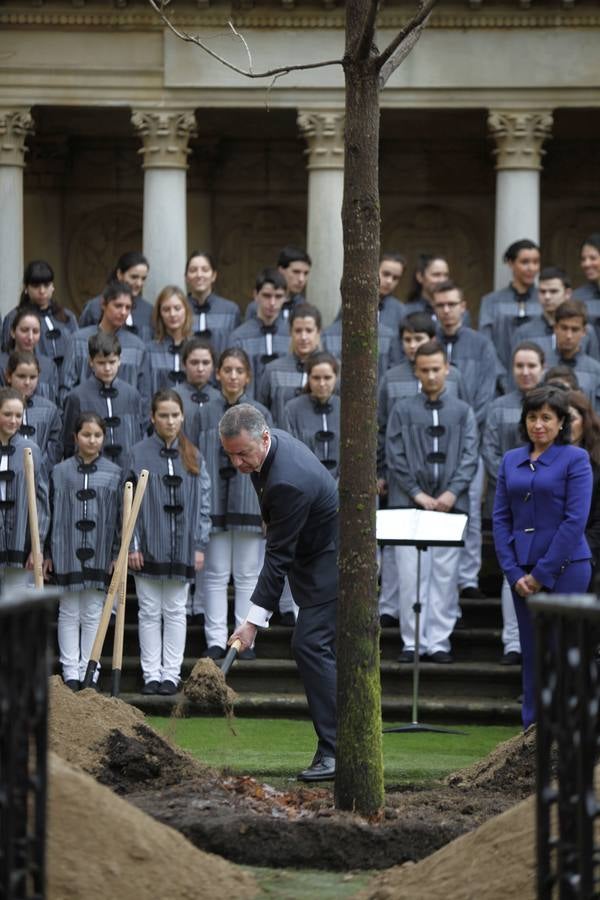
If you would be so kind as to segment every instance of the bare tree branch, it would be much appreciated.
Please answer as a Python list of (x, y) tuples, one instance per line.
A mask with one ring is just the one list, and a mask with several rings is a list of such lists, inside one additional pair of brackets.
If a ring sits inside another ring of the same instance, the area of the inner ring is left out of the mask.
[(361, 33), (359, 39), (354, 48), (348, 48), (354, 58), (359, 59), (367, 58), (371, 52), (373, 41), (376, 20), (379, 7), (379, 0), (369, 0), (368, 8), (366, 11)]
[(396, 36), (380, 55), (377, 62), (379, 70), (379, 83), (382, 88), (393, 72), (410, 52), (417, 41), (428, 20), (437, 0), (419, 0), (419, 7), (417, 12), (407, 24), (398, 32)]
[[(342, 65), (342, 59), (328, 60), (312, 63), (284, 66), (256, 73), (250, 69), (246, 70), (230, 62), (213, 50), (196, 35), (188, 33), (177, 28), (171, 21), (164, 11), (168, 3), (163, 0), (148, 0), (151, 6), (170, 30), (183, 41), (197, 45), (206, 53), (231, 70), (248, 78), (262, 78), (282, 75), (294, 71), (315, 69), (335, 65)], [(231, 28), (236, 36), (240, 38), (245, 45), (251, 67), (252, 59), (247, 44), (243, 38), (230, 23)]]

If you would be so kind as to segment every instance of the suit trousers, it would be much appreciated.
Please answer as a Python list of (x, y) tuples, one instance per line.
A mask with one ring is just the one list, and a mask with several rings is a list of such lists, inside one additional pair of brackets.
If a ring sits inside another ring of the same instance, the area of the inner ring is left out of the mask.
[(335, 756), (336, 746), (336, 650), (335, 645), (337, 601), (330, 602), (310, 607), (300, 607), (292, 638), (291, 647), (303, 683), (314, 728), (318, 738), (318, 751), (325, 756)]
[[(536, 706), (535, 659), (535, 643), (532, 617), (526, 600), (512, 590), (519, 630), (522, 654), (522, 676), (523, 692), (522, 719), (524, 730), (536, 721)], [(587, 591), (591, 576), (591, 564), (589, 560), (572, 561), (556, 581), (551, 593), (559, 594), (582, 593)]]

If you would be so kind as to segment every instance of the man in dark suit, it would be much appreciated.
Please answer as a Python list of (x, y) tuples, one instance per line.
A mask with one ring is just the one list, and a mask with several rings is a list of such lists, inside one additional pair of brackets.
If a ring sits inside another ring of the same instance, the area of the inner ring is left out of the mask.
[(304, 444), (283, 431), (269, 428), (261, 412), (248, 404), (239, 404), (229, 409), (222, 418), (219, 428), (222, 444), (233, 465), (239, 472), (250, 475), (257, 494), (266, 528), (266, 547), (264, 563), (251, 599), (252, 604), (246, 620), (232, 635), (229, 643), (239, 639), (243, 649), (252, 645), (259, 627), (266, 627), (273, 612), (277, 607), (286, 574), (299, 612), (292, 640), (292, 649), (303, 682), (314, 727), (318, 737), (317, 751), (311, 765), (297, 776), (302, 781), (330, 780), (335, 774), (336, 708), (336, 678), (335, 633), (338, 580), (337, 560), (338, 500), (336, 483), (327, 470)]

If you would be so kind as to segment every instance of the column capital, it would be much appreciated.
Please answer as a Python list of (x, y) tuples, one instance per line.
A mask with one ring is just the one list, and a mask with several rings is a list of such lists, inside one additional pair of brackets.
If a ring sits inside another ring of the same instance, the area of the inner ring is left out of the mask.
[(297, 124), (308, 145), (306, 152), (308, 156), (308, 169), (343, 169), (344, 163), (344, 112), (339, 109), (334, 110), (299, 110), (297, 118)]
[(188, 157), (191, 151), (188, 147), (189, 139), (196, 136), (197, 131), (194, 111), (134, 110), (131, 119), (132, 123), (142, 140), (143, 145), (138, 152), (142, 156), (144, 169), (155, 168), (186, 169)]
[(527, 110), (490, 110), (487, 121), (489, 131), (497, 146), (493, 152), (496, 158), (496, 169), (521, 169), (540, 170), (543, 156), (545, 152), (542, 147), (544, 141), (551, 137), (553, 118), (551, 111)]
[(34, 131), (34, 122), (29, 110), (25, 108), (0, 108), (0, 166), (15, 166), (23, 168), (25, 164), (25, 153), (27, 149), (25, 145), (25, 138)]

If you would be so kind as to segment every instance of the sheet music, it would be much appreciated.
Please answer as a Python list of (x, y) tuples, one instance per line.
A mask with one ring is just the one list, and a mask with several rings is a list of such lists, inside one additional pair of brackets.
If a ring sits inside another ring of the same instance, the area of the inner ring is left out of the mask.
[(424, 544), (428, 546), (463, 546), (468, 515), (456, 513), (446, 513), (416, 509), (388, 509), (377, 511), (376, 537), (378, 541), (383, 543)]

